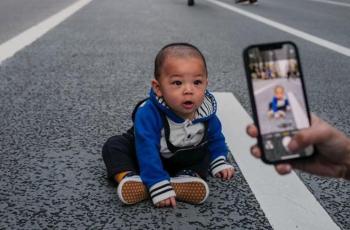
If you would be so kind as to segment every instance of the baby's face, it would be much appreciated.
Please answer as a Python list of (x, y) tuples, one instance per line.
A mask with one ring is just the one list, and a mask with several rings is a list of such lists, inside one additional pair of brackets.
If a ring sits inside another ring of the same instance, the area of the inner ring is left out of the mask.
[(284, 98), (284, 89), (282, 88), (277, 88), (275, 91), (275, 97), (280, 100)]
[(195, 111), (199, 108), (203, 101), (208, 82), (205, 67), (202, 59), (195, 57), (178, 57), (170, 56), (166, 58), (158, 81), (153, 79), (152, 85), (158, 97), (163, 97), (168, 106), (179, 116), (185, 119), (194, 119)]

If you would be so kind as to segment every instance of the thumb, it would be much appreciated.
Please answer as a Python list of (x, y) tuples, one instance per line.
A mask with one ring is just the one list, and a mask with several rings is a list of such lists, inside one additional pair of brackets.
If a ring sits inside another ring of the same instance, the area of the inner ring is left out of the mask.
[(293, 137), (291, 141), (288, 146), (289, 150), (293, 152), (306, 148), (308, 146), (325, 142), (330, 137), (331, 133), (329, 129), (325, 129), (322, 125), (320, 126), (312, 126), (312, 127), (301, 130), (296, 134)]

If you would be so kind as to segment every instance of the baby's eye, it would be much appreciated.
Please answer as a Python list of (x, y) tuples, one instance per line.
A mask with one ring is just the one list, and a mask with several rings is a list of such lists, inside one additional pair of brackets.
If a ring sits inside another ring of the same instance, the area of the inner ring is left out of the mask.
[(195, 85), (199, 85), (202, 84), (202, 80), (195, 80), (194, 83)]
[(182, 84), (182, 82), (180, 81), (174, 81), (171, 83), (178, 86)]

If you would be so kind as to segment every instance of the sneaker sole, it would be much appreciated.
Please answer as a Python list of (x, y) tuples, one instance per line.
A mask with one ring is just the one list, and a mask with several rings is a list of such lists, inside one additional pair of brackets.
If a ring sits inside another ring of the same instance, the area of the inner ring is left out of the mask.
[(195, 178), (192, 177), (188, 178), (172, 178), (170, 182), (176, 194), (176, 199), (187, 203), (196, 204), (200, 204), (204, 202), (207, 198), (209, 194), (209, 190), (208, 186), (205, 181), (199, 178)]
[(148, 192), (146, 186), (142, 183), (140, 179), (130, 178), (126, 178), (121, 181), (121, 182), (118, 187), (118, 195), (121, 201), (126, 204), (134, 204), (142, 201), (147, 199), (149, 197)]

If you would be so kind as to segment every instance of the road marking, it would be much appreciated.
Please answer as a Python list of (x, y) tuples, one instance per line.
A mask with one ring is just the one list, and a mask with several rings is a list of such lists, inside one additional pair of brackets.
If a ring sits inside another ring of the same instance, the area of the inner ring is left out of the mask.
[(7, 41), (0, 45), (0, 64), (5, 60), (13, 56), (17, 52), (25, 47), (29, 45), (53, 28), (59, 24), (79, 10), (83, 7), (90, 3), (93, 0), (81, 0), (64, 9), (56, 14), (48, 18), (34, 26), (26, 30), (15, 37)]
[(291, 92), (289, 92), (287, 93), (289, 102), (292, 109), (293, 117), (296, 123), (297, 129), (300, 129), (309, 127), (309, 123), (308, 123), (306, 111), (304, 109), (300, 104), (293, 93)]
[(336, 5), (341, 6), (350, 7), (350, 4), (348, 3), (334, 1), (324, 0), (308, 0), (311, 1), (325, 3)]
[(217, 101), (218, 107), (217, 113), (221, 121), (225, 137), (228, 145), (241, 171), (254, 194), (271, 225), (275, 229), (281, 229), (285, 230), (292, 229), (318, 229), (323, 230), (340, 229), (333, 221), (295, 173), (293, 172), (285, 176), (281, 176), (276, 173), (273, 167), (265, 164), (251, 156), (249, 148), (256, 142), (245, 134), (246, 125), (252, 123), (252, 119), (250, 117), (232, 93), (220, 93), (216, 92), (214, 95)]
[(269, 89), (276, 85), (278, 83), (271, 83), (273, 84), (269, 84), (259, 89), (254, 91), (254, 95), (257, 96), (268, 89)]
[(226, 3), (220, 2), (216, 0), (205, 0), (211, 3), (239, 14), (243, 15), (252, 19), (283, 31), (308, 41), (329, 49), (344, 55), (350, 57), (350, 49), (346, 47), (337, 44), (324, 39), (322, 39), (294, 28), (275, 21), (249, 12), (233, 6)]

